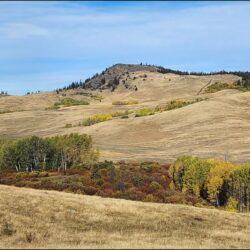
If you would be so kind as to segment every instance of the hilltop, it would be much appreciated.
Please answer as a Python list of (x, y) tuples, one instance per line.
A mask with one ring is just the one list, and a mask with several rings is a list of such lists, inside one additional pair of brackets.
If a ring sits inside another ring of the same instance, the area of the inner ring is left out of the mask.
[[(219, 74), (188, 74), (184, 72), (164, 70), (156, 66), (130, 65), (117, 64), (87, 81), (86, 89), (78, 86), (60, 91), (39, 93), (23, 96), (7, 96), (0, 99), (0, 133), (2, 138), (18, 138), (30, 135), (36, 135), (45, 137), (60, 134), (67, 134), (72, 132), (85, 133), (92, 135), (95, 145), (99, 147), (102, 159), (134, 161), (154, 160), (162, 162), (171, 162), (180, 155), (187, 154), (196, 155), (203, 158), (226, 158), (230, 161), (237, 163), (250, 161), (250, 156), (249, 152), (250, 140), (246, 135), (250, 129), (250, 112), (248, 106), (248, 101), (250, 97), (250, 92), (241, 90), (237, 84), (242, 81), (242, 77), (237, 75), (223, 72)], [(88, 126), (78, 126), (82, 121), (92, 117), (97, 114), (111, 114), (127, 110), (128, 115), (124, 115), (125, 120), (120, 117), (115, 117), (106, 121)], [(190, 105), (164, 112), (151, 112), (157, 108), (165, 105), (174, 100), (193, 102)], [(60, 105), (67, 98), (72, 98), (74, 105)], [(108, 85), (108, 77), (119, 80), (116, 85)], [(146, 116), (134, 117), (140, 111)], [(78, 100), (78, 104), (84, 102), (90, 105), (75, 105)], [(101, 82), (102, 76), (106, 77), (105, 84)]]
[(249, 215), (225, 212), (214, 209), (198, 208), (190, 206), (167, 204), (145, 203), (140, 202), (64, 193), (65, 192), (46, 191), (0, 185), (0, 248), (107, 248), (203, 248), (214, 248), (218, 249), (235, 248), (243, 249), (249, 247), (250, 221)]
[(95, 74), (93, 78), (86, 80), (84, 88), (87, 89), (95, 90), (99, 89), (100, 90), (109, 89), (113, 92), (120, 84), (122, 85), (126, 88), (130, 90), (137, 90), (137, 89), (136, 85), (131, 84), (131, 78), (130, 73), (132, 73), (140, 71), (153, 72), (157, 72), (158, 68), (154, 66), (139, 65), (125, 64), (117, 64), (111, 67), (110, 67), (105, 70), (100, 74), (96, 75)]
[[(229, 72), (224, 70), (222, 71), (206, 73), (202, 72), (190, 72), (170, 69), (162, 67), (162, 66), (137, 64), (123, 64), (119, 63), (121, 64), (116, 64), (103, 70), (100, 74), (97, 73), (90, 78), (87, 78), (83, 83), (80, 79), (80, 82), (74, 82), (66, 87), (65, 87), (59, 91), (80, 88), (94, 90), (98, 90), (103, 91), (101, 90), (108, 89), (114, 91), (119, 85), (123, 85), (127, 90), (133, 90), (137, 91), (137, 85), (131, 85), (131, 80), (135, 80), (135, 77), (131, 78), (131, 73), (140, 72), (152, 72), (164, 74), (175, 74), (180, 76), (183, 75), (203, 76), (210, 75), (235, 75), (241, 77), (243, 82), (248, 86), (250, 85), (250, 72), (236, 71)], [(145, 74), (144, 77), (148, 77)]]

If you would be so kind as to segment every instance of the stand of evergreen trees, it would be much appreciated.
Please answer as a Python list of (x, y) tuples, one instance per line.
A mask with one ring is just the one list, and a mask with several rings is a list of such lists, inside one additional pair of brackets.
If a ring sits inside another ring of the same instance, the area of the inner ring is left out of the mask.
[(52, 169), (65, 170), (70, 167), (75, 166), (80, 166), (86, 164), (90, 164), (94, 162), (98, 159), (98, 152), (93, 147), (92, 138), (86, 134), (80, 135), (76, 133), (73, 133), (68, 135), (57, 136), (49, 138), (41, 138), (34, 136), (16, 140), (0, 140), (0, 169), (5, 169), (30, 172), (34, 170), (48, 170)]
[[(67, 86), (66, 86), (62, 88), (56, 89), (57, 94), (58, 93), (63, 91), (72, 89), (83, 88), (83, 89), (85, 88), (87, 83), (91, 80), (98, 76), (99, 75), (97, 72), (96, 74), (89, 78), (85, 79), (85, 81), (82, 81), (80, 78), (80, 81), (77, 81), (73, 82)], [(104, 73), (103, 71), (102, 74)]]

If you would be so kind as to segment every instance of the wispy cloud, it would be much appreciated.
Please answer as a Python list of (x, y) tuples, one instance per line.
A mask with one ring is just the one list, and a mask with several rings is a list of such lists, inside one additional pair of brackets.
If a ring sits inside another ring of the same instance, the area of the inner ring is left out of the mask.
[(119, 4), (110, 2), (98, 2), (94, 3), (82, 2), (0, 2), (0, 89), (8, 89), (7, 83), (11, 82), (22, 87), (17, 91), (20, 93), (26, 91), (30, 85), (24, 82), (34, 83), (36, 89), (53, 89), (53, 84), (62, 85), (70, 81), (69, 76), (74, 80), (86, 77), (98, 70), (117, 62), (132, 63), (149, 63), (160, 64), (165, 66), (188, 70), (248, 69), (250, 65), (248, 58), (250, 50), (249, 40), (250, 36), (250, 4), (246, 2), (206, 3), (178, 2), (174, 3), (164, 2), (149, 3), (145, 2)]
[(28, 38), (37, 37), (44, 38), (49, 37), (49, 29), (44, 28), (40, 26), (29, 23), (16, 22), (12, 23), (7, 23), (1, 26), (0, 31), (0, 36), (5, 38), (6, 39), (24, 39)]

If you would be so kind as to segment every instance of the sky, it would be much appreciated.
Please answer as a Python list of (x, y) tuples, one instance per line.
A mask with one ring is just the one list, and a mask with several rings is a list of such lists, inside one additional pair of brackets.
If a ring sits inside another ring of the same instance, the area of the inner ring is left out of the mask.
[(158, 65), (173, 69), (189, 71), (201, 71), (205, 72), (223, 70), (250, 70), (250, 14), (250, 2), (212, 2), (173, 1), (167, 2), (147, 1), (129, 2), (100, 1), (92, 2), (79, 2), (75, 1), (61, 2), (46, 1), (36, 2), (8, 2), (0, 1), (0, 90), (7, 91), (12, 94), (21, 95), (29, 91), (41, 91), (52, 90), (69, 84), (73, 81), (83, 80), (104, 69), (116, 63), (145, 63)]

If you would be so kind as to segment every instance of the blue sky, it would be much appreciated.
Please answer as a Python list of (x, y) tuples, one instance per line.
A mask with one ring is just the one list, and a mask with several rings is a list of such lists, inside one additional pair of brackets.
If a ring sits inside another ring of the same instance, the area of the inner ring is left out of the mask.
[(18, 95), (31, 91), (42, 90), (50, 90), (67, 85), (73, 81), (84, 79), (116, 63), (145, 63), (161, 65), (169, 68), (192, 71), (241, 70), (250, 70), (250, 14), (250, 2), (129, 2), (76, 2), (0, 2), (0, 89)]

